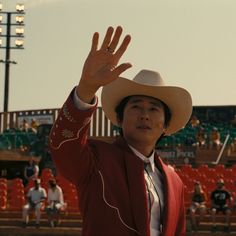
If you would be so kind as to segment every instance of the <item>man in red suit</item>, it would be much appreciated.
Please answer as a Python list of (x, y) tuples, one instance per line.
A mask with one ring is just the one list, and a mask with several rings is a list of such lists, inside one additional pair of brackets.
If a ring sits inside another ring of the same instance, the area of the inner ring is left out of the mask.
[[(61, 110), (50, 134), (50, 145), (52, 156), (59, 172), (72, 182), (78, 187), (80, 208), (83, 219), (83, 235), (116, 235), (129, 236), (133, 235), (154, 236), (181, 236), (185, 234), (185, 217), (183, 185), (180, 179), (173, 169), (168, 167), (155, 152), (156, 143), (162, 136), (172, 134), (185, 126), (191, 116), (192, 108), (191, 96), (185, 89), (166, 85), (157, 71), (141, 70), (132, 81), (118, 76), (132, 66), (130, 63), (119, 64), (120, 59), (126, 50), (132, 37), (126, 35), (118, 47), (123, 28), (117, 26), (115, 33), (113, 28), (109, 26), (100, 48), (98, 48), (99, 34), (95, 33), (93, 37), (91, 50), (85, 62), (79, 84), (72, 91)], [(96, 109), (98, 100), (95, 94), (100, 87), (103, 87), (101, 98), (102, 106), (106, 116), (110, 119), (113, 124), (119, 126), (123, 134), (112, 144), (96, 140), (88, 139), (87, 134), (92, 114)]]

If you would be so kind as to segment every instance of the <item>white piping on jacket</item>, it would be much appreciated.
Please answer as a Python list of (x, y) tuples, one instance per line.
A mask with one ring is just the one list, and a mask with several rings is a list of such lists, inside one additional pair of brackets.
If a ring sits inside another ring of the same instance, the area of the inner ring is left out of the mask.
[[(57, 146), (53, 146), (51, 142), (50, 145), (53, 149), (55, 149), (56, 150), (60, 148), (64, 143), (75, 140), (79, 138), (79, 135), (82, 129), (90, 122), (91, 118), (89, 119), (88, 120), (88, 121), (84, 123), (84, 125), (79, 129), (75, 138), (68, 139), (63, 141)], [(55, 124), (54, 123), (52, 130), (53, 130)]]
[(100, 176), (102, 181), (103, 191), (103, 199), (106, 204), (110, 207), (117, 211), (118, 216), (122, 224), (129, 229), (136, 232), (137, 234), (141, 235), (138, 231), (131, 227), (126, 224), (121, 217), (120, 213), (118, 208), (108, 203), (105, 197), (105, 188), (104, 179), (102, 175), (101, 171), (98, 170), (98, 172)]

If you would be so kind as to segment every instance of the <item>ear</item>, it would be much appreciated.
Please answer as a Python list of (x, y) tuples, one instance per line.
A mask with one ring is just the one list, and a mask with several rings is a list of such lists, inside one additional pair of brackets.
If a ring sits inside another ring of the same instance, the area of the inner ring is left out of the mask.
[(117, 126), (121, 128), (122, 126), (122, 120), (120, 120), (117, 116)]

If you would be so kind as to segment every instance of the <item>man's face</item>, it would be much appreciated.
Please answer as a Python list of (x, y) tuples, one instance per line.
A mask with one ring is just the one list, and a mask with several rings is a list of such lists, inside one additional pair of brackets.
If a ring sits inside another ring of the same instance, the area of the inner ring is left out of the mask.
[(39, 189), (40, 185), (40, 183), (35, 182), (35, 189)]
[(217, 182), (217, 187), (218, 189), (222, 189), (224, 187), (224, 183), (220, 182)]
[(154, 147), (158, 139), (164, 131), (164, 124), (165, 120), (164, 109), (163, 104), (157, 99), (151, 97), (138, 95), (136, 96), (132, 96), (127, 103), (124, 109), (124, 113), (123, 120), (119, 122), (122, 128), (124, 136), (128, 143), (135, 147), (138, 145), (146, 145)]

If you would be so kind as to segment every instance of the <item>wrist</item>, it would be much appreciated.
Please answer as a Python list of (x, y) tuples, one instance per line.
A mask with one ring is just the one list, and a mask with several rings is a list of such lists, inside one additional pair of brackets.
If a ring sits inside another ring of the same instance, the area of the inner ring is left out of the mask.
[(91, 104), (95, 96), (97, 89), (93, 89), (91, 88), (89, 89), (85, 86), (81, 84), (79, 84), (76, 88), (76, 94), (80, 100), (81, 100), (86, 103)]

